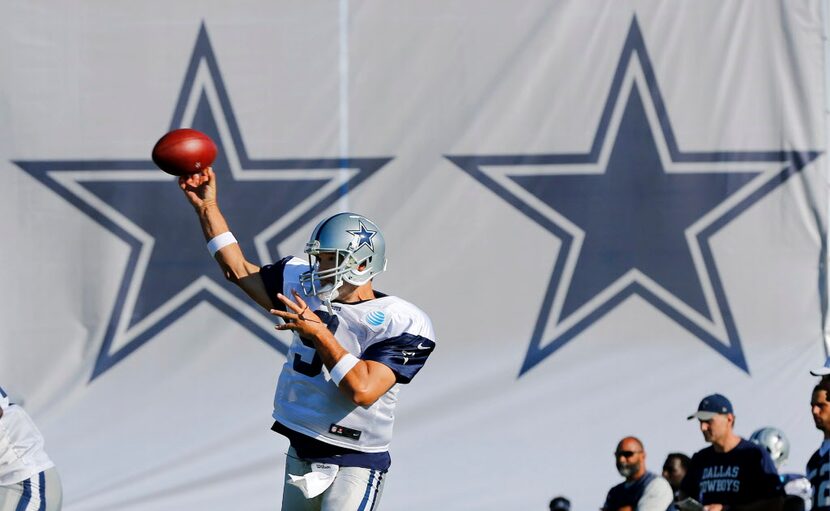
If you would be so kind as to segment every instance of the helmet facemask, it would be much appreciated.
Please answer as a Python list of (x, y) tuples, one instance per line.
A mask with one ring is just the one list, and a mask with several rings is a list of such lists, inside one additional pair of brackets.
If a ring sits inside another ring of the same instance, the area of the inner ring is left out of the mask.
[[(307, 248), (306, 252), (308, 256), (309, 264), (310, 269), (300, 276), (300, 282), (306, 294), (316, 296), (325, 302), (336, 300), (339, 294), (339, 291), (344, 282), (343, 275), (348, 269), (346, 266), (349, 258), (349, 254), (341, 251), (330, 251), (320, 252), (319, 250)], [(322, 270), (320, 268), (320, 253), (333, 253), (335, 262), (333, 266)]]

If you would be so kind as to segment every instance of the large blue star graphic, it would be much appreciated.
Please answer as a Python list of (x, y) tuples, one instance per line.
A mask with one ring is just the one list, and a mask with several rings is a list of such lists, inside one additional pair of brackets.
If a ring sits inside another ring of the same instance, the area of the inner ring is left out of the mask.
[(749, 373), (739, 336), (709, 243), (713, 234), (802, 169), (820, 154), (814, 151), (686, 152), (678, 147), (636, 17), (631, 22), (590, 152), (525, 155), (454, 155), (447, 158), (561, 241), (519, 377), (544, 360), (634, 294), (639, 296), (738, 367)]
[[(287, 353), (287, 347), (273, 331), (273, 320), (224, 279), (208, 253), (198, 223), (172, 176), (163, 173), (149, 160), (15, 161), (17, 165), (125, 242), (130, 248), (129, 259), (105, 330), (91, 379), (102, 375), (195, 306), (207, 301), (281, 353)], [(247, 256), (265, 265), (279, 258), (278, 244), (312, 220), (387, 163), (391, 158), (251, 159), (248, 155), (205, 26), (201, 25), (169, 129), (191, 127), (206, 133), (216, 142), (220, 152), (214, 164), (222, 209)]]

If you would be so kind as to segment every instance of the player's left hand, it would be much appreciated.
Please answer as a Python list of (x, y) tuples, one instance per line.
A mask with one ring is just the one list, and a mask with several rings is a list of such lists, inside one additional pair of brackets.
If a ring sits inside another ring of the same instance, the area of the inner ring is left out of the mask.
[(318, 333), (321, 329), (326, 330), (326, 326), (320, 318), (308, 306), (296, 290), (292, 290), (293, 300), (280, 293), (276, 297), (286, 306), (286, 311), (271, 309), (270, 313), (283, 319), (285, 322), (276, 326), (276, 330), (293, 330), (303, 337), (312, 337)]

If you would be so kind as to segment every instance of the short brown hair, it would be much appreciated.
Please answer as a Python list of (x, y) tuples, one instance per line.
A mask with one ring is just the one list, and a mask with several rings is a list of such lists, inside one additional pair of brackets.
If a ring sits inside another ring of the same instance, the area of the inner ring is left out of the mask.
[(813, 388), (813, 393), (820, 391), (825, 391), (830, 398), (830, 378), (824, 378)]

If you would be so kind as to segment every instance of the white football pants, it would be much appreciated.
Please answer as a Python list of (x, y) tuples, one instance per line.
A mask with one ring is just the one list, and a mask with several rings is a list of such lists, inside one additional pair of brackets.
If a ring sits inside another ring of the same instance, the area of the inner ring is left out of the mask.
[(288, 483), (288, 474), (303, 475), (311, 471), (311, 463), (298, 458), (296, 452), (293, 448), (289, 448), (286, 458), (286, 462), (283, 491), (282, 511), (376, 511), (381, 497), (386, 476), (386, 472), (364, 468), (354, 467), (340, 467), (334, 481), (330, 487), (321, 494), (311, 499), (306, 499), (301, 491), (295, 486)]
[(0, 486), (0, 511), (60, 511), (62, 504), (62, 487), (56, 468), (51, 468), (30, 478), (16, 484), (5, 486)]

